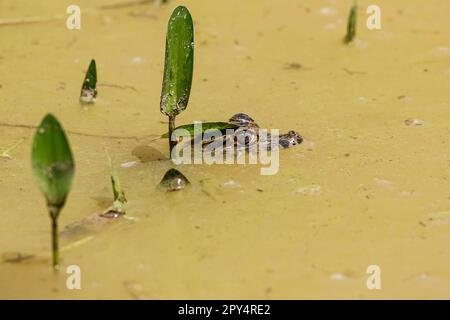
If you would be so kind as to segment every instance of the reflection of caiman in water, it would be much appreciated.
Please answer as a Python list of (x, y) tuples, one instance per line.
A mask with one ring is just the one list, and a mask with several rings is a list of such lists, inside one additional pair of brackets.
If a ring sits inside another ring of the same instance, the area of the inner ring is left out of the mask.
[[(112, 223), (126, 216), (125, 214), (117, 211), (114, 207), (112, 207), (101, 213), (94, 213), (80, 220), (67, 225), (59, 234), (59, 236), (63, 244), (60, 251), (64, 251), (73, 248), (86, 242), (92, 239), (94, 234), (102, 230)], [(10, 263), (33, 262), (37, 263), (38, 262), (48, 263), (50, 257), (47, 253), (34, 255), (20, 252), (4, 252), (2, 255), (2, 261)], [(128, 218), (128, 220), (133, 220), (132, 218)]]
[(66, 226), (63, 231), (60, 232), (60, 237), (64, 238), (69, 237), (73, 237), (82, 236), (90, 233), (99, 231), (116, 220), (117, 220), (125, 216), (124, 212), (120, 212), (112, 207), (107, 210), (101, 213), (95, 213), (86, 217), (81, 220), (72, 223)]

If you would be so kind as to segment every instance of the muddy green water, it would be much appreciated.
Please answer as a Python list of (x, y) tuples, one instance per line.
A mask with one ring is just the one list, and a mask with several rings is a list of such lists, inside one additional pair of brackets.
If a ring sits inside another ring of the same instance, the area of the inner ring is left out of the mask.
[[(49, 1), (1, 0), (0, 8), (0, 149), (24, 139), (11, 153), (12, 159), (0, 158), (0, 252), (19, 252), (38, 255), (39, 259), (15, 264), (0, 263), (0, 298), (139, 298), (160, 299), (183, 298), (291, 298), (450, 298), (450, 90), (450, 22), (448, 15), (450, 4), (445, 0), (376, 1), (382, 10), (382, 31), (369, 31), (365, 26), (365, 8), (373, 2), (359, 1), (358, 41), (351, 48), (342, 44), (350, 1), (236, 0), (211, 1), (185, 0), (195, 20), (195, 70), (189, 109), (177, 118), (178, 125), (196, 120), (222, 121), (239, 111), (252, 115), (262, 127), (300, 131), (306, 143), (280, 153), (280, 171), (275, 176), (261, 176), (256, 165), (187, 165), (178, 167), (194, 185), (191, 191), (160, 195), (154, 188), (171, 164), (165, 158), (168, 142), (153, 139), (167, 130), (166, 118), (159, 113), (166, 21), (178, 0), (160, 8), (154, 4), (113, 9), (97, 9), (113, 1), (76, 1), (82, 10), (82, 30), (68, 31), (65, 26), (66, 7), (74, 1)], [(34, 128), (48, 111), (56, 114), (68, 132), (76, 162), (76, 175), (73, 188), (60, 220), (61, 228), (109, 206), (111, 194), (106, 149), (118, 165), (137, 160), (136, 166), (118, 169), (129, 203), (129, 220), (120, 221), (76, 244), (64, 238), (60, 274), (53, 274), (48, 256), (50, 242), (49, 223), (44, 201), (33, 180), (30, 165), (30, 149)], [(99, 94), (95, 105), (85, 110), (77, 102), (84, 73), (91, 58), (98, 60)], [(82, 274), (82, 290), (67, 290), (65, 267), (79, 264)], [(367, 266), (379, 265), (382, 273), (382, 290), (367, 290)], [(16, 18), (41, 20), (33, 24), (4, 24)], [(421, 119), (422, 126), (405, 125), (407, 119)]]

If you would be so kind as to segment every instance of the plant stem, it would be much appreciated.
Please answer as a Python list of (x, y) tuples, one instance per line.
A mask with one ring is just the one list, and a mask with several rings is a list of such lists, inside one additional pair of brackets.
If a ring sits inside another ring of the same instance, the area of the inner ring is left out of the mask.
[(169, 116), (169, 158), (172, 159), (172, 151), (173, 149), (176, 145), (176, 141), (172, 140), (172, 134), (175, 128), (175, 116), (173, 115), (171, 116)]
[(58, 228), (57, 219), (59, 214), (60, 208), (58, 207), (51, 206), (50, 205), (49, 210), (51, 221), (51, 228), (52, 240), (51, 238), (52, 246), (52, 265), (55, 271), (57, 271), (59, 267), (59, 254), (58, 233)]

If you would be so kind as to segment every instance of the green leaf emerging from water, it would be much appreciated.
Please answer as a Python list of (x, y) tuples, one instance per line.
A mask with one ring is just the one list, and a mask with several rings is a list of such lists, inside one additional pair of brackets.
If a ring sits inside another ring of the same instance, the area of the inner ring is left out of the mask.
[(32, 148), (32, 166), (38, 185), (45, 196), (49, 206), (60, 208), (63, 207), (67, 196), (70, 190), (74, 172), (74, 162), (68, 140), (64, 131), (57, 119), (52, 114), (47, 114), (37, 129)]
[(115, 213), (124, 214), (126, 213), (126, 208), (127, 200), (125, 196), (125, 194), (121, 187), (119, 176), (114, 168), (112, 160), (108, 153), (109, 152), (106, 152), (108, 159), (111, 172), (111, 181), (113, 193), (113, 197), (114, 201), (113, 204), (113, 208)]
[[(177, 132), (177, 136), (189, 136), (193, 137), (196, 134), (203, 133), (208, 130), (212, 130), (213, 129), (221, 131), (224, 135), (226, 129), (237, 129), (238, 127), (239, 126), (226, 122), (204, 122), (206, 123), (201, 123), (201, 131), (199, 132), (195, 132), (195, 124), (191, 124), (183, 125), (176, 127), (175, 130), (182, 129), (186, 130), (189, 134), (182, 134), (185, 132)], [(168, 138), (170, 134), (166, 133), (161, 136), (161, 138)]]
[(351, 9), (349, 14), (347, 28), (347, 32), (346, 36), (344, 40), (345, 43), (349, 43), (353, 41), (356, 35), (357, 12), (357, 6), (356, 2), (355, 2)]
[(164, 74), (160, 104), (160, 111), (167, 116), (175, 116), (186, 109), (189, 99), (192, 81), (194, 49), (194, 34), (192, 18), (187, 8), (183, 6), (179, 6), (173, 12), (169, 20), (166, 39)]
[(114, 198), (114, 204), (113, 202), (114, 209), (123, 214), (125, 214), (126, 210), (126, 206), (127, 200), (125, 196), (125, 194), (121, 187), (119, 178), (115, 170), (113, 169), (112, 168), (111, 176), (111, 180)]
[(94, 59), (92, 59), (88, 68), (82, 87), (79, 99), (81, 103), (92, 103), (94, 102), (97, 95), (97, 91), (96, 87), (97, 81), (97, 76), (96, 63)]

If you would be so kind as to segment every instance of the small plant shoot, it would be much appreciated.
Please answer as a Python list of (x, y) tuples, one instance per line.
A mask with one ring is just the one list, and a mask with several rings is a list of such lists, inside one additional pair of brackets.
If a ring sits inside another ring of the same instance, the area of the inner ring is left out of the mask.
[(97, 91), (96, 87), (97, 83), (97, 76), (96, 63), (94, 59), (92, 59), (89, 65), (82, 87), (79, 100), (81, 104), (89, 104), (94, 103), (95, 99), (97, 95)]
[(175, 117), (180, 113), (185, 110), (188, 104), (191, 89), (193, 70), (194, 46), (194, 34), (192, 18), (187, 8), (183, 6), (179, 6), (173, 12), (169, 20), (167, 30), (165, 56), (164, 73), (160, 104), (160, 112), (169, 117), (169, 151), (171, 155), (172, 150), (176, 144), (176, 141), (172, 141), (171, 137), (172, 133), (175, 128)]
[(109, 160), (110, 167), (111, 173), (111, 181), (113, 193), (113, 200), (114, 200), (112, 208), (107, 210), (102, 214), (105, 216), (109, 216), (118, 217), (122, 215), (126, 214), (126, 210), (127, 200), (124, 192), (121, 186), (120, 180), (118, 175), (112, 164), (112, 160), (109, 155), (107, 155)]
[(57, 220), (61, 210), (65, 204), (68, 194), (70, 190), (74, 173), (74, 162), (70, 146), (65, 133), (62, 127), (56, 118), (52, 114), (47, 114), (38, 127), (34, 137), (32, 148), (32, 169), (39, 187), (46, 199), (48, 209), (51, 220), (52, 232), (52, 257), (53, 266), (56, 270), (59, 263), (58, 240), (58, 231)]
[(113, 191), (114, 200), (113, 207), (115, 211), (119, 214), (125, 214), (126, 212), (126, 207), (127, 199), (126, 199), (124, 191), (122, 190), (119, 178), (115, 171), (114, 170), (111, 174), (111, 179)]
[(355, 2), (352, 7), (349, 14), (347, 26), (347, 32), (346, 36), (344, 40), (345, 43), (351, 43), (354, 39), (356, 35), (357, 14), (357, 6), (356, 2)]

